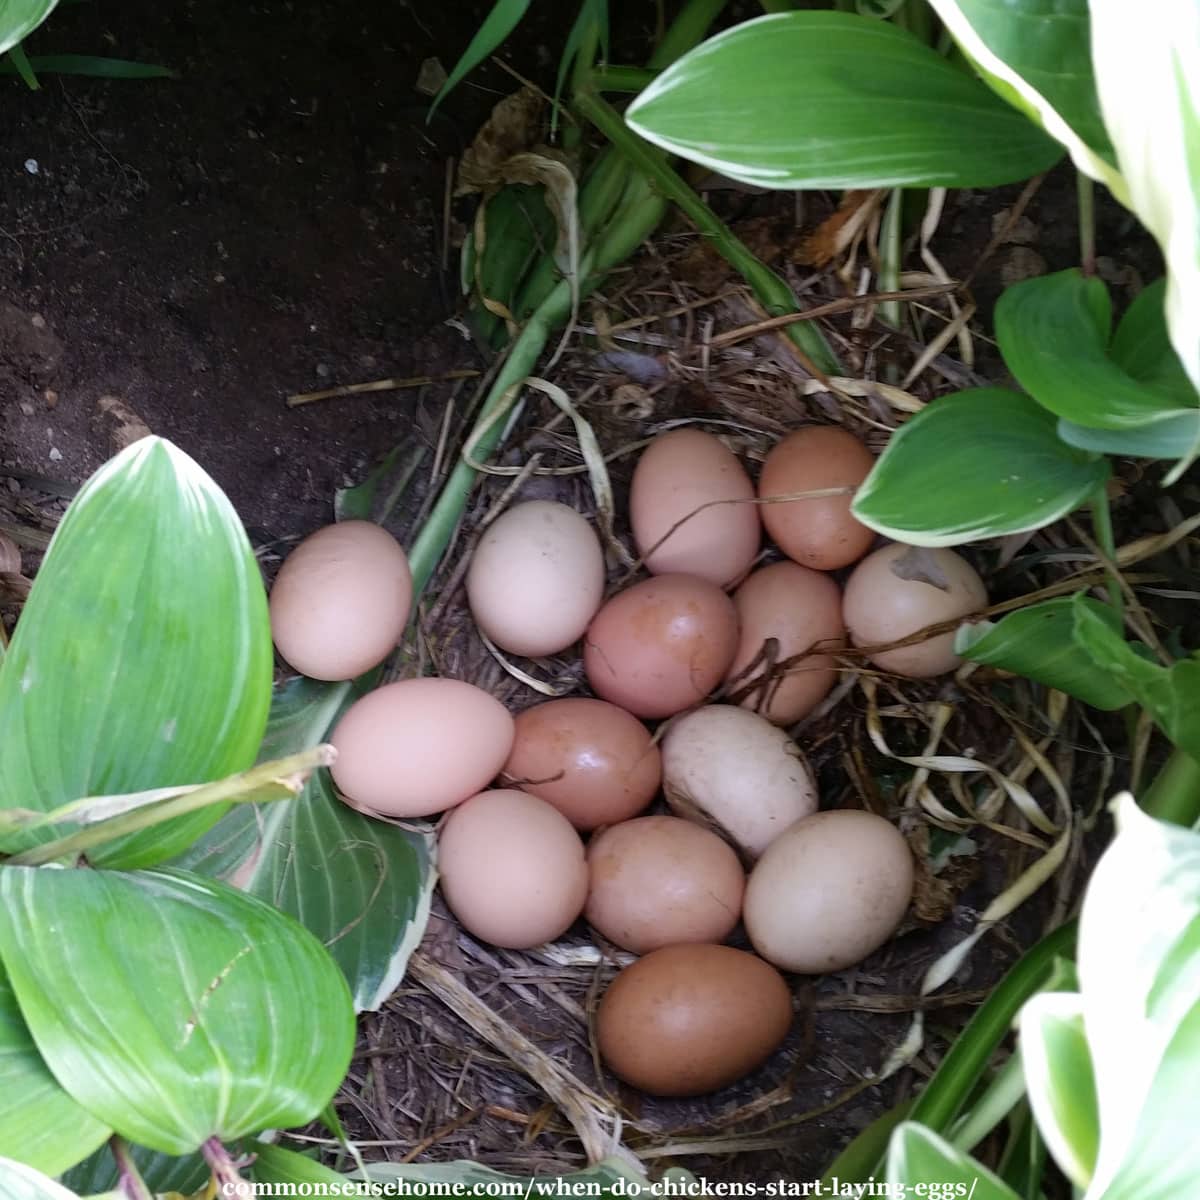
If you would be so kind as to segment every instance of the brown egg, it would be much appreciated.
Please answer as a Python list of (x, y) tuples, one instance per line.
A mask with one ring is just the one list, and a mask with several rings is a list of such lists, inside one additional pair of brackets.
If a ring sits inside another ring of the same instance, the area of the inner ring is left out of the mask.
[(780, 973), (752, 954), (721, 945), (679, 945), (656, 950), (621, 971), (603, 997), (597, 1011), (596, 1030), (599, 1053), (612, 1072), (628, 1084), (655, 1096), (694, 1096), (721, 1089), (760, 1067), (784, 1042), (792, 1021), (791, 995)]
[(885, 819), (861, 810), (837, 810), (814, 814), (796, 823), (771, 843), (751, 871), (744, 902), (745, 928), (757, 952), (783, 970), (814, 974), (838, 970), (859, 962), (879, 947), (893, 934), (911, 903), (914, 877), (912, 856), (902, 835)]
[[(758, 490), (760, 499), (842, 486), (858, 487), (866, 478), (875, 463), (870, 451), (853, 435), (838, 427), (810, 425), (791, 433), (776, 445), (763, 464)], [(829, 571), (848, 565), (867, 552), (876, 535), (850, 515), (852, 494), (760, 505), (761, 520), (770, 536), (787, 556), (805, 567)]]
[(466, 929), (480, 939), (502, 948), (525, 949), (548, 942), (564, 933), (580, 914), (586, 898), (588, 875), (582, 840), (565, 818), (548, 803), (519, 790), (497, 789), (476, 795), (454, 809), (441, 828), (438, 840), (438, 865), (443, 895), (450, 910)]
[[(652, 574), (679, 573), (700, 577), (725, 587), (747, 571), (759, 550), (761, 530), (752, 482), (737, 458), (715, 435), (684, 427), (656, 437), (639, 459), (632, 478), (629, 506), (632, 529), (639, 554), (645, 556), (645, 566)], [(713, 503), (733, 500), (741, 503)]]
[(337, 787), (358, 807), (390, 817), (418, 817), (444, 811), (480, 791), (498, 774), (511, 749), (514, 733), (513, 720), (506, 708), (489, 694), (469, 683), (443, 678), (421, 678), (395, 682), (369, 692), (347, 709), (330, 738), (339, 755), (330, 772)]
[(297, 545), (280, 568), (270, 595), (270, 616), (273, 640), (282, 657), (299, 673), (322, 681), (350, 680), (380, 664), (398, 643), (411, 609), (412, 581), (406, 554), (393, 535), (369, 521), (345, 521), (320, 529)]
[(715, 584), (692, 576), (665, 574), (643, 581), (612, 597), (595, 617), (584, 639), (584, 666), (590, 684), (600, 697), (648, 720), (670, 716), (701, 702), (723, 677), (737, 648), (737, 618), (732, 600)]
[[(762, 680), (767, 668), (762, 656), (768, 639), (775, 639), (774, 662), (781, 663), (794, 656), (807, 653), (815, 644), (844, 644), (841, 594), (835, 582), (827, 575), (790, 562), (772, 564), (752, 573), (733, 595), (740, 626), (740, 646), (725, 679), (738, 693), (747, 685)], [(808, 714), (829, 692), (837, 677), (835, 661), (825, 654), (806, 657), (739, 701), (779, 725), (791, 725)], [(742, 676), (757, 658), (760, 662), (751, 675)]]
[[(946, 548), (918, 548), (894, 543), (875, 552), (856, 567), (847, 583), (843, 599), (843, 615), (852, 640), (858, 646), (882, 645), (898, 641), (929, 626), (965, 617), (986, 607), (989, 600), (982, 579), (966, 560)], [(869, 659), (881, 670), (916, 678), (932, 677), (955, 669), (962, 661), (954, 652), (954, 629), (921, 642), (872, 654)]]
[(592, 839), (587, 852), (590, 880), (585, 916), (597, 931), (619, 946), (638, 954), (681, 943), (719, 943), (729, 935), (739, 920), (746, 877), (735, 853), (721, 838), (698, 825), (675, 817), (654, 815), (630, 820), (607, 828)]
[(533, 706), (516, 716), (514, 746), (504, 769), (505, 781), (552, 804), (582, 832), (628, 819), (647, 807), (661, 783), (661, 755), (647, 728), (631, 714), (604, 701), (587, 698), (565, 698)]

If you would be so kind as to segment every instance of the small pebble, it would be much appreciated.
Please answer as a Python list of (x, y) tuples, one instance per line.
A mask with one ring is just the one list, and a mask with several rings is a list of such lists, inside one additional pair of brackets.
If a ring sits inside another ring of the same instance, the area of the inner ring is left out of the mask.
[(321, 363), (316, 366), (316, 374), (322, 378), (329, 378), (332, 374), (332, 369), (327, 364)]
[(44, 317), (40, 314), (34, 314), (31, 319), (31, 323), (35, 329), (44, 329), (46, 326), (46, 322)]
[(61, 451), (56, 447), (52, 447), (49, 452), (49, 459), (54, 462), (58, 462), (62, 460), (63, 456)]
[(23, 414), (27, 416), (33, 416), (35, 412), (35, 407), (29, 402), (23, 400), (20, 404), (20, 408)]
[(24, 161), (24, 169), (31, 175), (38, 175), (40, 168), (39, 164), (36, 159), (30, 158)]

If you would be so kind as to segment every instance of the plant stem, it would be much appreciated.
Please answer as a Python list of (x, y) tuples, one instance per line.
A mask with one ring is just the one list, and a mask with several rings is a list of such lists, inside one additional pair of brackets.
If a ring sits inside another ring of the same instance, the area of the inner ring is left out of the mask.
[[(798, 301), (785, 281), (757, 259), (671, 167), (660, 152), (652, 148), (628, 129), (619, 114), (593, 90), (586, 89), (576, 97), (576, 107), (669, 199), (677, 205), (714, 247), (746, 280), (771, 317), (799, 311)], [(810, 323), (802, 322), (787, 327), (786, 333), (819, 371), (836, 374), (841, 367), (819, 330)]]
[(1094, 181), (1082, 172), (1077, 171), (1076, 177), (1077, 181), (1078, 214), (1081, 270), (1085, 276), (1094, 276), (1096, 269), (1095, 206), (1095, 190)]
[(1200, 818), (1200, 764), (1183, 751), (1176, 748), (1141, 798), (1141, 808), (1154, 818), (1192, 828)]
[[(884, 215), (880, 231), (879, 290), (883, 292), (898, 292), (902, 243), (902, 221), (904, 201), (904, 188), (893, 188)], [(881, 321), (895, 329), (899, 329), (902, 315), (901, 301), (886, 301), (879, 304), (879, 316)]]
[(1107, 585), (1110, 602), (1121, 622), (1124, 617), (1124, 605), (1123, 596), (1119, 582), (1115, 577), (1116, 548), (1110, 508), (1106, 488), (1102, 483), (1091, 496), (1091, 509), (1093, 517), (1093, 529), (1097, 544), (1106, 558), (1105, 566), (1109, 574)]
[(114, 1135), (109, 1142), (109, 1147), (118, 1169), (118, 1192), (128, 1200), (154, 1200), (153, 1193), (142, 1177), (130, 1153), (128, 1145), (119, 1135)]
[[(658, 73), (647, 69), (622, 66), (608, 66), (592, 71), (591, 82), (597, 90), (604, 92), (633, 93), (640, 92), (656, 78)], [(583, 83), (580, 90), (587, 84)]]
[(895, 22), (899, 27), (906, 29), (927, 45), (933, 41), (933, 15), (928, 0), (907, 0), (896, 15)]

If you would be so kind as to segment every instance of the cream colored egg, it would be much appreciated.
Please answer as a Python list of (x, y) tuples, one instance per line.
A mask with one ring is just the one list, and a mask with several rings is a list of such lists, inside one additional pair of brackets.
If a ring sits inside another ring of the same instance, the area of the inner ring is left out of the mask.
[(912, 856), (902, 835), (886, 820), (862, 810), (838, 810), (814, 814), (796, 823), (774, 840), (750, 872), (742, 913), (746, 930), (758, 954), (781, 969), (812, 975), (841, 969), (862, 961), (887, 941), (899, 926), (911, 901), (914, 877)]
[[(969, 562), (946, 548), (918, 548), (895, 543), (874, 552), (856, 567), (846, 586), (843, 598), (843, 618), (856, 646), (884, 645), (903, 639), (927, 627), (965, 617), (986, 607), (989, 599), (983, 582)], [(872, 653), (869, 658), (879, 669), (903, 676), (921, 678), (939, 675), (955, 669), (962, 660), (954, 653), (954, 629), (910, 645)]]
[(578, 641), (601, 604), (605, 580), (605, 562), (598, 538), (585, 518), (561, 503), (531, 500), (509, 509), (484, 532), (473, 554), (466, 581), (468, 601), (478, 628), (501, 649), (520, 656), (537, 657), (558, 653)]
[(797, 745), (779, 728), (758, 715), (736, 706), (710, 705), (672, 721), (662, 741), (663, 787), (668, 804), (677, 815), (711, 826), (722, 832), (747, 858), (756, 858), (788, 827), (817, 810), (818, 798), (814, 781)]

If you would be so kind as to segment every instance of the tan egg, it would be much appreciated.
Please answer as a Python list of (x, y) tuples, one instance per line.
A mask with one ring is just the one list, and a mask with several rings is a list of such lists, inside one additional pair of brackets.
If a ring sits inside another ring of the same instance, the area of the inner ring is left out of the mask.
[(757, 858), (776, 837), (798, 820), (817, 811), (818, 791), (798, 746), (781, 730), (758, 715), (730, 705), (709, 705), (672, 721), (662, 741), (664, 793), (672, 810), (680, 816), (717, 829), (749, 859)]
[[(858, 560), (870, 547), (876, 535), (850, 514), (853, 493), (760, 505), (761, 520), (771, 538), (787, 556), (803, 566), (825, 571), (838, 569)], [(868, 448), (850, 433), (837, 427), (810, 425), (789, 434), (772, 449), (763, 464), (757, 493), (761, 499), (842, 486), (856, 487), (864, 481), (875, 463)]]
[(599, 933), (623, 948), (639, 955), (669, 945), (688, 943), (720, 943), (732, 932), (740, 917), (745, 875), (736, 854), (721, 838), (695, 824), (674, 817), (653, 815), (622, 822), (597, 833), (588, 846), (590, 881), (585, 917)]
[(675, 1097), (702, 1095), (730, 1085), (763, 1065), (785, 1040), (792, 1022), (791, 992), (778, 972), (754, 955), (722, 945), (678, 945), (655, 950), (619, 973), (603, 997), (597, 1009), (596, 1032), (599, 1053), (610, 1070), (623, 1081), (653, 1096)]
[[(856, 567), (847, 583), (843, 599), (843, 616), (855, 646), (885, 645), (905, 638), (929, 626), (962, 618), (986, 608), (988, 601), (986, 589), (978, 573), (965, 559), (945, 548), (919, 548), (894, 543), (876, 551)], [(954, 629), (921, 642), (871, 654), (870, 660), (883, 671), (914, 678), (932, 677), (954, 670), (962, 661), (954, 652)]]
[(737, 647), (737, 618), (732, 600), (715, 584), (689, 575), (660, 575), (637, 584), (607, 600), (591, 624), (584, 641), (584, 666), (590, 685), (600, 697), (646, 720), (669, 716), (700, 703), (724, 676)]
[(564, 933), (578, 917), (586, 899), (588, 875), (582, 840), (566, 819), (552, 805), (518, 790), (498, 789), (477, 794), (453, 810), (444, 823), (438, 837), (438, 867), (442, 891), (448, 907), (467, 930), (482, 940), (507, 949), (526, 949), (550, 941)]
[(465, 682), (441, 678), (422, 678), (395, 682), (373, 690), (352, 704), (338, 723), (330, 739), (339, 754), (330, 772), (336, 785), (357, 807), (390, 817), (413, 818), (444, 811), (483, 789), (499, 772), (510, 751), (514, 735), (513, 719), (504, 706), (483, 690)]
[(771, 843), (751, 872), (743, 905), (746, 932), (758, 953), (781, 969), (813, 975), (855, 965), (884, 944), (897, 929), (911, 902), (914, 876), (912, 857), (905, 839), (887, 820), (861, 810), (838, 810), (815, 814), (796, 823)]
[(602, 602), (605, 579), (605, 563), (599, 540), (586, 519), (563, 504), (547, 501), (529, 501), (512, 507), (489, 526), (474, 550), (466, 580), (467, 597), (476, 624), (498, 648), (513, 654), (536, 657), (559, 653), (579, 640)]
[(543, 799), (563, 813), (577, 829), (584, 831), (626, 820), (648, 807), (661, 783), (661, 754), (645, 726), (629, 713), (605, 701), (571, 697), (535, 705), (516, 716), (514, 745), (504, 769), (505, 781)]
[[(696, 576), (726, 587), (748, 570), (758, 552), (762, 529), (754, 501), (754, 486), (738, 459), (715, 435), (684, 427), (656, 437), (639, 459), (632, 478), (629, 507), (632, 529), (639, 554), (645, 557), (645, 566), (652, 574), (677, 573)], [(739, 503), (713, 503), (733, 500)]]
[(725, 679), (736, 694), (768, 675), (767, 644), (773, 638), (772, 662), (779, 664), (803, 653), (803, 658), (744, 697), (740, 703), (780, 725), (792, 725), (811, 712), (830, 691), (837, 677), (836, 661), (827, 654), (807, 654), (818, 643), (830, 648), (845, 644), (841, 591), (829, 576), (789, 561), (767, 566), (751, 574), (733, 596), (740, 627), (739, 649)]
[(401, 637), (411, 609), (412, 581), (406, 553), (391, 534), (369, 521), (347, 521), (322, 528), (298, 544), (280, 568), (270, 595), (270, 616), (273, 640), (281, 656), (298, 672), (315, 679), (331, 681), (351, 680), (378, 665), (391, 653)]

